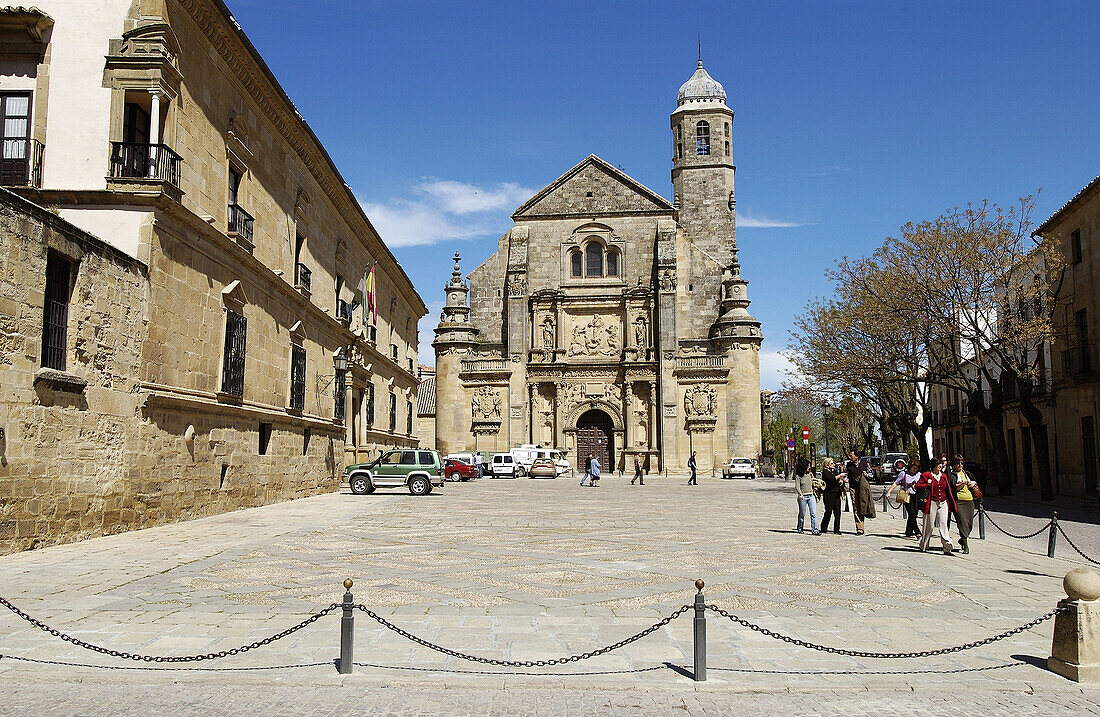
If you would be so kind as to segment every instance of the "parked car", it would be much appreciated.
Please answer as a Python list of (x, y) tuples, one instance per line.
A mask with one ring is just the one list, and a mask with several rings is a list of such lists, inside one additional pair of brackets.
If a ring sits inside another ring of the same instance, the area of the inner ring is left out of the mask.
[(486, 468), (493, 478), (514, 478), (526, 476), (526, 469), (517, 463), (511, 453), (497, 453), (492, 456), (492, 461)]
[(529, 478), (556, 478), (558, 474), (558, 468), (553, 460), (549, 458), (537, 458), (532, 463), (528, 472)]
[(882, 471), (884, 481), (892, 483), (897, 477), (902, 470), (904, 470), (908, 463), (909, 457), (907, 453), (899, 452), (888, 452), (883, 456)]
[(730, 462), (722, 467), (722, 477), (729, 479), (740, 477), (752, 479), (756, 479), (756, 464), (753, 458), (745, 458), (735, 457), (730, 460)]
[(466, 481), (478, 478), (478, 469), (471, 463), (467, 463), (457, 458), (444, 458), (444, 474), (446, 478), (452, 481)]
[(398, 449), (389, 451), (374, 461), (369, 463), (351, 465), (345, 468), (344, 474), (353, 493), (359, 495), (374, 493), (375, 488), (405, 486), (412, 495), (428, 495), (434, 487), (442, 486), (444, 481), (443, 463), (439, 453), (433, 450), (420, 450)]
[(455, 453), (449, 454), (443, 457), (444, 460), (454, 460), (473, 466), (475, 463), (474, 454), (469, 452), (465, 452), (461, 453)]
[(537, 459), (549, 458), (555, 465), (557, 474), (559, 475), (570, 470), (571, 466), (564, 456), (564, 452), (558, 449), (529, 444), (514, 447), (510, 452), (516, 463), (521, 466), (529, 473), (533, 462)]

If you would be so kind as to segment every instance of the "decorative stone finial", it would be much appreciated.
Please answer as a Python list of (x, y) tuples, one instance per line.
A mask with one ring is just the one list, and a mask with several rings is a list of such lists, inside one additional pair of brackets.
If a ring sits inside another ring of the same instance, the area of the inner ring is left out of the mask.
[(1063, 587), (1070, 600), (1094, 601), (1100, 598), (1100, 575), (1088, 569), (1079, 567), (1071, 570), (1064, 576)]

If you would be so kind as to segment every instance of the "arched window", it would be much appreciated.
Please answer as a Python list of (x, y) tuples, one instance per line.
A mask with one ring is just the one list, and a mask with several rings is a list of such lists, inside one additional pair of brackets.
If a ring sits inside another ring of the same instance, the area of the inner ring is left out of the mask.
[(696, 150), (697, 156), (710, 155), (710, 132), (709, 123), (705, 121), (699, 121), (696, 126), (696, 136), (697, 146)]
[(587, 246), (585, 251), (586, 277), (599, 277), (603, 276), (603, 247), (598, 241), (592, 241)]
[(583, 276), (582, 258), (581, 251), (575, 249), (570, 252), (571, 274), (572, 277), (579, 278)]
[(683, 138), (682, 125), (678, 125), (677, 128), (677, 140), (681, 142)]
[(730, 151), (730, 143), (727, 139), (725, 142), (725, 155), (727, 156), (731, 156)]
[(617, 250), (613, 249), (609, 249), (606, 255), (606, 262), (607, 268), (606, 275), (609, 277), (617, 277), (619, 274), (619, 254)]
[(678, 143), (677, 146), (677, 158), (681, 158), (682, 160), (683, 154), (683, 147), (682, 143)]
[(728, 137), (730, 136), (730, 123), (725, 121), (724, 126), (725, 136)]

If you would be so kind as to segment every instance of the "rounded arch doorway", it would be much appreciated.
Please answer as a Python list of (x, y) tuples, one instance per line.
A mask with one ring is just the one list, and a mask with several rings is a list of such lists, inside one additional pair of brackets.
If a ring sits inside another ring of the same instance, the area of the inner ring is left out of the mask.
[(577, 460), (579, 469), (584, 470), (586, 460), (590, 454), (599, 460), (600, 466), (603, 471), (608, 471), (612, 469), (615, 449), (614, 442), (614, 428), (612, 418), (605, 412), (598, 409), (590, 409), (580, 416), (577, 421)]

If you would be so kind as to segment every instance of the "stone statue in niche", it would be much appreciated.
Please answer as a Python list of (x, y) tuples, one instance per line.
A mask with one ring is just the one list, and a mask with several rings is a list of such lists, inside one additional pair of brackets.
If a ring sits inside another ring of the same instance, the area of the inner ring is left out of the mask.
[(639, 348), (646, 348), (648, 345), (647, 321), (644, 315), (639, 315), (635, 321), (634, 325), (635, 343)]
[(501, 415), (502, 401), (499, 393), (488, 386), (483, 386), (474, 393), (471, 404), (472, 406), (472, 413), (475, 420), (501, 419)]
[(549, 349), (553, 349), (555, 345), (555, 323), (553, 317), (548, 315), (542, 323), (542, 347)]

